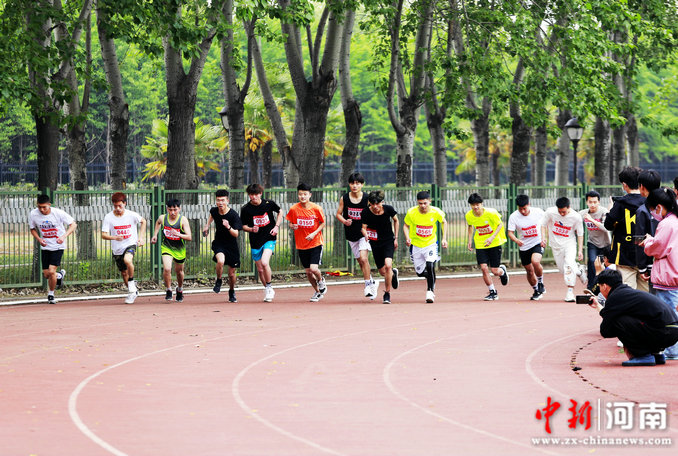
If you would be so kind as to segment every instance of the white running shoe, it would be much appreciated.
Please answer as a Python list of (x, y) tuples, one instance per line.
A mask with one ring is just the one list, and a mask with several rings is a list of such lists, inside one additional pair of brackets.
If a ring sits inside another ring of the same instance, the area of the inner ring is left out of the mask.
[(129, 282), (128, 283), (128, 289), (130, 293), (136, 293), (138, 292), (138, 288), (136, 284), (136, 281), (131, 281)]
[(374, 279), (371, 285), (372, 289), (372, 295), (370, 298), (370, 300), (375, 300), (376, 297), (378, 292), (379, 286), (379, 281), (378, 279)]
[(566, 296), (564, 300), (566, 302), (575, 302), (575, 297), (572, 288), (568, 288), (568, 290)]
[(434, 301), (435, 296), (433, 291), (432, 290), (428, 290), (426, 293), (426, 302), (429, 303), (433, 303)]
[(138, 296), (138, 291), (134, 291), (129, 293), (125, 301), (126, 304), (130, 304), (134, 303), (134, 302)]
[(373, 295), (373, 289), (371, 281), (369, 284), (365, 285), (364, 290), (364, 296), (367, 297), (372, 297)]
[(584, 286), (586, 286), (588, 282), (588, 280), (586, 268), (584, 265), (579, 265), (578, 277), (581, 282)]
[(274, 298), (275, 294), (275, 290), (271, 287), (266, 287), (265, 289), (265, 293), (264, 302), (272, 302)]
[(310, 297), (310, 302), (317, 302), (325, 296), (323, 294), (319, 292), (315, 292), (311, 298)]
[(327, 292), (327, 286), (324, 278), (321, 278), (321, 280), (317, 282), (318, 288), (320, 293), (323, 295)]

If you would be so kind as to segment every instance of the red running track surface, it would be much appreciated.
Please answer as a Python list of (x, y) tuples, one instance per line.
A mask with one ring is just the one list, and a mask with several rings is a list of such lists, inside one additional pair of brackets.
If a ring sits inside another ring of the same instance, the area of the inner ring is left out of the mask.
[[(164, 296), (140, 296), (134, 305), (123, 305), (123, 298), (0, 308), (0, 456), (194, 455), (338, 455), (393, 456), (402, 455), (675, 454), (674, 446), (607, 445), (600, 438), (678, 438), (678, 360), (662, 366), (623, 369), (616, 341), (599, 337), (599, 315), (589, 307), (561, 301), (566, 292), (559, 275), (547, 275), (547, 294), (540, 302), (529, 301), (531, 290), (522, 275), (514, 275), (508, 287), (499, 287), (500, 301), (483, 302), (487, 290), (480, 278), (438, 280), (434, 304), (424, 304), (425, 281), (402, 281), (389, 306), (363, 298), (361, 284), (345, 285), (330, 282), (326, 299), (310, 304), (311, 287), (278, 289), (274, 303), (262, 303), (262, 290), (238, 292), (238, 304), (227, 303), (227, 293), (186, 294), (184, 303), (164, 302)], [(666, 430), (640, 429), (638, 409), (652, 402), (668, 405)], [(606, 411), (618, 410), (614, 403), (630, 403), (635, 419), (630, 430), (621, 430), (619, 423), (606, 430)], [(572, 399), (577, 402), (577, 410), (587, 401), (592, 405), (590, 420), (583, 419), (570, 429)], [(549, 397), (561, 406), (549, 419), (552, 434), (546, 434), (545, 420), (536, 418), (536, 412), (545, 408)], [(547, 437), (594, 440), (574, 445), (540, 444)]]

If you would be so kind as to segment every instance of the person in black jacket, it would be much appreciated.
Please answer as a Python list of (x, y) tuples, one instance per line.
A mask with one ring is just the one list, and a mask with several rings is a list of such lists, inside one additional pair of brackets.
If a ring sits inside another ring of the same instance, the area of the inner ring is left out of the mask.
[(647, 291), (649, 290), (648, 282), (642, 279), (637, 267), (636, 258), (636, 246), (633, 239), (636, 223), (636, 211), (645, 201), (638, 188), (638, 176), (641, 170), (635, 167), (625, 167), (619, 174), (619, 179), (626, 194), (621, 197), (613, 198), (613, 205), (604, 222), (604, 226), (607, 230), (612, 231), (612, 240), (611, 249), (617, 269), (622, 275), (623, 282), (631, 287)]
[[(636, 220), (635, 231), (636, 239), (644, 238), (646, 234), (654, 236), (658, 221), (652, 217), (647, 207), (643, 204), (638, 207), (636, 214)], [(645, 170), (639, 173), (638, 182), (638, 188), (641, 194), (645, 199), (654, 190), (660, 187), (661, 183), (661, 176), (657, 171), (651, 170)], [(653, 257), (646, 255), (642, 245), (636, 244), (636, 264), (642, 280), (648, 281), (649, 291), (654, 294), (650, 278), (653, 261)]]
[(601, 337), (610, 338), (618, 338), (623, 343), (625, 352), (630, 360), (622, 362), (622, 366), (652, 366), (656, 364), (664, 364), (666, 360), (665, 356), (661, 353), (664, 349), (678, 342), (678, 324), (675, 313), (670, 312), (666, 305), (656, 297), (646, 292), (634, 289), (622, 283), (622, 277), (618, 271), (607, 269), (598, 274), (598, 283), (601, 293), (606, 299), (604, 307), (600, 304), (597, 297), (592, 297), (590, 306), (598, 311), (603, 319), (600, 326)]

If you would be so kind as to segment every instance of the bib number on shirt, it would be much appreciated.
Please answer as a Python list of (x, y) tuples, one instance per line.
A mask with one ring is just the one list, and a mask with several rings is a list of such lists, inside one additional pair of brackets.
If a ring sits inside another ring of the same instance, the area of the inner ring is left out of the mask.
[(476, 230), (480, 237), (481, 236), (485, 236), (490, 235), (494, 232), (493, 231), (492, 227), (488, 224), (489, 225), (480, 226), (476, 227)]
[(310, 218), (311, 219), (303, 218), (298, 218), (297, 221), (297, 225), (300, 227), (308, 228), (312, 228), (314, 225), (314, 219)]
[(378, 236), (376, 231), (372, 229), (367, 228), (366, 231), (367, 231), (368, 239), (374, 241), (378, 240)]
[(416, 228), (416, 233), (419, 237), (423, 237), (423, 238), (432, 236), (433, 232), (433, 226), (425, 226), (417, 225)]
[(270, 219), (269, 218), (268, 213), (265, 214), (257, 216), (253, 216), (253, 222), (254, 226), (256, 226), (261, 227), (266, 226), (270, 223)]
[(538, 230), (536, 225), (534, 225), (527, 227), (523, 228), (523, 236), (524, 238), (537, 237), (538, 235)]

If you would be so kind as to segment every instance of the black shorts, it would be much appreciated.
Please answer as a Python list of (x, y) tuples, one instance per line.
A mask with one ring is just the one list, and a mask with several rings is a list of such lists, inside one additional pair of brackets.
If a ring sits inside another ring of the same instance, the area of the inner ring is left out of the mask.
[(501, 263), (502, 246), (497, 246), (489, 248), (481, 249), (476, 249), (476, 257), (478, 265), (484, 264), (488, 264), (492, 268), (498, 268)]
[(532, 261), (531, 259), (533, 254), (538, 254), (543, 255), (544, 250), (540, 243), (525, 251), (520, 250), (519, 253), (521, 264), (524, 266), (530, 265)]
[(118, 255), (113, 255), (113, 257), (117, 266), (119, 270), (119, 271), (123, 271), (127, 270), (127, 266), (124, 262), (124, 256), (129, 253), (133, 256), (134, 256), (136, 251), (136, 247), (137, 246), (133, 245), (126, 248), (125, 249), (122, 254)]
[(236, 268), (240, 267), (240, 253), (236, 243), (235, 247), (227, 244), (219, 243), (213, 240), (211, 248), (214, 253), (212, 260), (217, 263), (216, 255), (219, 253), (223, 253), (225, 257), (225, 262), (229, 267)]
[(323, 246), (319, 245), (310, 249), (299, 249), (297, 250), (301, 263), (304, 268), (309, 268), (313, 264), (320, 265), (322, 260)]
[(64, 252), (63, 248), (58, 250), (41, 250), (41, 262), (43, 270), (49, 269), (49, 266), (60, 266), (62, 258)]
[(386, 240), (382, 241), (370, 241), (373, 256), (377, 269), (381, 269), (385, 264), (385, 259), (389, 258), (393, 259), (395, 249), (394, 244), (394, 240)]

